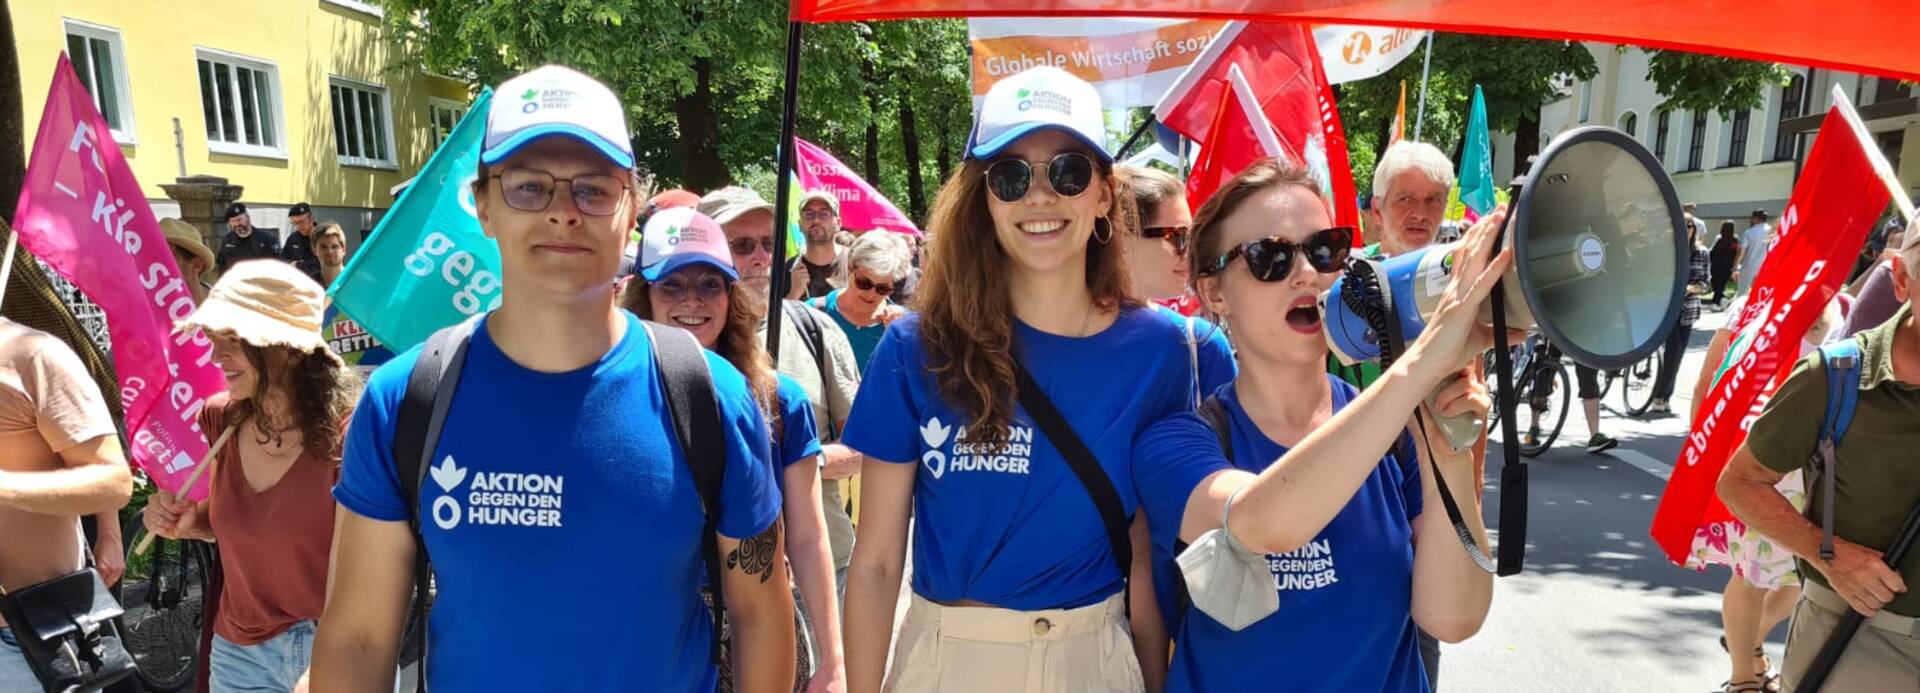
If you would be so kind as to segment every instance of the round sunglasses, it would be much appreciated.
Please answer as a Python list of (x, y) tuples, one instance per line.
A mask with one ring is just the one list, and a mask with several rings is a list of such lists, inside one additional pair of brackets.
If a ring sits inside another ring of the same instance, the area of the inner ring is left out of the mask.
[(1053, 156), (1049, 161), (1036, 163), (1016, 158), (1001, 159), (992, 163), (984, 173), (988, 189), (994, 197), (1004, 203), (1012, 203), (1023, 199), (1030, 191), (1036, 167), (1044, 168), (1047, 182), (1056, 195), (1070, 199), (1085, 193), (1091, 186), (1096, 167), (1091, 157), (1080, 152), (1064, 152)]
[(1316, 232), (1302, 241), (1297, 243), (1274, 236), (1252, 240), (1229, 249), (1203, 269), (1202, 275), (1217, 274), (1225, 269), (1234, 259), (1244, 257), (1250, 271), (1255, 279), (1264, 282), (1282, 281), (1290, 273), (1295, 253), (1299, 252), (1315, 271), (1324, 274), (1344, 269), (1350, 253), (1354, 229), (1350, 227), (1333, 227)]

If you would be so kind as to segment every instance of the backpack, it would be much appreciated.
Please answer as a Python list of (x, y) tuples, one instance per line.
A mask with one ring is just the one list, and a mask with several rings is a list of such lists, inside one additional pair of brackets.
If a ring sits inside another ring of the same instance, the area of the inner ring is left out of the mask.
[[(431, 604), (431, 568), (421, 530), (420, 493), (457, 387), (476, 319), (436, 331), (426, 342), (411, 373), (396, 418), (393, 452), (404, 498), (410, 499), (408, 521), (415, 543), (414, 594), (403, 649), (425, 659), (426, 616)], [(707, 573), (716, 579), (722, 574), (717, 542), (717, 522), (720, 515), (720, 493), (726, 455), (722, 445), (724, 430), (704, 350), (690, 332), (642, 320), (661, 375), (674, 432), (692, 476), (704, 513), (702, 553)], [(721, 623), (725, 611), (722, 590), (714, 589), (712, 610), (712, 657), (719, 662)], [(426, 691), (425, 665), (417, 678), (416, 691)]]
[(1834, 556), (1834, 523), (1835, 483), (1838, 443), (1845, 436), (1858, 403), (1859, 393), (1861, 348), (1856, 338), (1848, 338), (1819, 346), (1818, 352), (1827, 377), (1827, 399), (1824, 418), (1815, 447), (1809, 457), (1809, 465), (1820, 477), (1822, 504), (1821, 518), (1822, 538), (1818, 554), (1822, 560), (1832, 560)]
[[(826, 404), (827, 393), (832, 391), (833, 381), (828, 363), (828, 353), (824, 341), (824, 329), (815, 311), (808, 308), (818, 300), (817, 307), (825, 309), (824, 297), (803, 302), (797, 301), (782, 301), (787, 321), (793, 324), (803, 337), (803, 343), (807, 348), (820, 374), (823, 401), (822, 406)], [(829, 415), (825, 427), (829, 435), (823, 436), (823, 441), (832, 440), (837, 441), (839, 437), (836, 424)], [(776, 365), (779, 359), (777, 353), (774, 358)]]

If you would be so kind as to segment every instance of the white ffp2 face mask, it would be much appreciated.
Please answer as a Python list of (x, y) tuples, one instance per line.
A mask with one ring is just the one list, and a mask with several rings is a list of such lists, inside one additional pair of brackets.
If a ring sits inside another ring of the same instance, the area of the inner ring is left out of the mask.
[(1193, 607), (1232, 630), (1238, 631), (1276, 612), (1280, 606), (1278, 594), (1266, 556), (1243, 547), (1227, 530), (1227, 515), (1239, 493), (1237, 489), (1227, 502), (1220, 527), (1206, 532), (1176, 558)]

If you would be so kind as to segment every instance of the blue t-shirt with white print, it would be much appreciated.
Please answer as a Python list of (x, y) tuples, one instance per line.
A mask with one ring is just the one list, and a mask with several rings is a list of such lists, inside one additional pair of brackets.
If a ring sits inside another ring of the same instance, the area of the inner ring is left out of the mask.
[[(500, 351), (481, 322), (473, 335), (458, 386), (418, 500), (423, 532), (438, 592), (428, 629), (427, 682), (437, 692), (520, 690), (648, 690), (713, 691), (717, 682), (710, 651), (711, 618), (699, 594), (705, 514), (674, 430), (651, 343), (639, 320), (629, 315), (624, 336), (601, 360), (575, 371), (548, 374), (521, 367)], [(420, 348), (415, 347), (374, 372), (347, 429), (341, 475), (333, 494), (345, 509), (377, 521), (406, 521), (408, 512), (393, 457), (395, 419)], [(705, 354), (721, 414), (726, 454), (718, 532), (731, 538), (753, 537), (770, 527), (780, 512), (766, 423), (741, 374), (721, 357)]]
[[(1266, 556), (1280, 600), (1280, 610), (1236, 633), (1196, 609), (1164, 614), (1176, 644), (1166, 690), (1203, 692), (1261, 690), (1418, 693), (1428, 690), (1410, 612), (1413, 560), (1412, 521), (1423, 509), (1418, 457), (1404, 456), (1411, 438), (1402, 433), (1399, 444), (1378, 462), (1370, 476), (1328, 525), (1306, 545), (1288, 554)], [(1172, 564), (1179, 526), (1192, 492), (1204, 478), (1227, 467), (1215, 431), (1198, 415), (1182, 414), (1153, 424), (1137, 439), (1133, 480), (1148, 518), (1155, 567)], [(1227, 411), (1234, 453), (1231, 465), (1256, 474), (1282, 457), (1288, 449), (1267, 438), (1248, 417), (1232, 384), (1216, 392)], [(1335, 413), (1358, 396), (1352, 386), (1329, 374)], [(1172, 583), (1160, 581), (1161, 571), (1156, 569), (1156, 591), (1163, 607), (1171, 601)]]
[[(1123, 589), (1124, 577), (1116, 567), (1105, 528), (1088, 492), (1022, 407), (1018, 407), (1004, 446), (994, 449), (968, 443), (967, 425), (971, 417), (940, 397), (927, 363), (918, 314), (897, 319), (877, 347), (862, 383), (842, 442), (877, 460), (918, 465), (913, 494), (913, 591), (937, 602), (970, 600), (1016, 610), (1080, 607), (1100, 602)], [(1131, 476), (1133, 439), (1141, 427), (1189, 407), (1191, 378), (1183, 330), (1150, 308), (1127, 308), (1105, 331), (1083, 338), (1051, 335), (1014, 321), (1014, 353), (1106, 471), (1131, 517), (1135, 498)]]
[(1179, 328), (1183, 348), (1189, 348), (1188, 333), (1192, 335), (1190, 349), (1188, 353), (1190, 372), (1197, 363), (1195, 397), (1195, 407), (1204, 396), (1231, 382), (1237, 375), (1237, 366), (1231, 345), (1224, 332), (1218, 325), (1198, 316), (1185, 316), (1167, 306), (1155, 305), (1155, 309), (1174, 323)]

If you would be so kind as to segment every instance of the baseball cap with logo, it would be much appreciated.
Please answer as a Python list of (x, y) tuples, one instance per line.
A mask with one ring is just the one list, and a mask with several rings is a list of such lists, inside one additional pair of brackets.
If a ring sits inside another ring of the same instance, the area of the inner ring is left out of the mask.
[(1104, 123), (1101, 99), (1092, 85), (1057, 67), (1041, 66), (1023, 71), (994, 84), (982, 101), (967, 150), (968, 158), (984, 159), (993, 157), (1020, 138), (1040, 130), (1057, 130), (1077, 138), (1105, 162), (1113, 161), (1105, 146)]
[(711, 218), (692, 209), (683, 207), (661, 211), (650, 219), (643, 230), (642, 256), (639, 263), (644, 280), (654, 282), (692, 264), (706, 264), (719, 270), (731, 280), (737, 281), (739, 276), (733, 264), (725, 235), (719, 224)]
[(487, 129), (482, 148), (481, 162), (488, 165), (497, 164), (528, 144), (546, 136), (558, 135), (570, 137), (593, 147), (613, 163), (623, 168), (633, 168), (634, 162), (624, 108), (617, 97), (608, 87), (588, 76), (565, 66), (547, 65), (507, 80), (498, 88), (487, 113)]
[(757, 211), (765, 211), (771, 214), (775, 207), (754, 191), (748, 188), (737, 186), (730, 186), (715, 190), (702, 197), (698, 206), (698, 211), (720, 224), (727, 224), (750, 212)]

